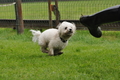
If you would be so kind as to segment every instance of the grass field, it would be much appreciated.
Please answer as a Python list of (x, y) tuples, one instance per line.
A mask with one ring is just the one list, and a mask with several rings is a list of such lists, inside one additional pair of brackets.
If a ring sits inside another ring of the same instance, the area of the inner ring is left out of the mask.
[(46, 54), (42, 53), (39, 49), (40, 48), (37, 43), (33, 43), (31, 40), (32, 36), (28, 29), (25, 29), (25, 33), (21, 35), (17, 35), (15, 30), (1, 28), (0, 31), (0, 80), (119, 80), (120, 78), (120, 32), (114, 31), (103, 31), (103, 36), (100, 38), (95, 38), (90, 35), (88, 31), (81, 30), (77, 30), (76, 34), (71, 38), (67, 47), (63, 50), (64, 54), (59, 56), (49, 56)]
[[(120, 32), (118, 31), (103, 31), (103, 36), (100, 38), (95, 38), (90, 35), (88, 31), (81, 30), (77, 30), (76, 34), (71, 38), (67, 47), (63, 50), (64, 54), (59, 56), (48, 56), (48, 55), (41, 52), (38, 44), (31, 41), (32, 35), (29, 30), (30, 29), (25, 29), (24, 34), (20, 35), (17, 35), (15, 30), (11, 29), (0, 28), (0, 80), (120, 80)], [(98, 11), (103, 9), (114, 5), (118, 5), (120, 2), (120, 0), (85, 0), (81, 1), (69, 1), (71, 2), (63, 1), (59, 1), (59, 9), (61, 13), (61, 19), (72, 19), (78, 20), (81, 13), (85, 15), (88, 14), (92, 14)], [(36, 2), (32, 3), (22, 3), (23, 14), (23, 18), (26, 19), (48, 19), (48, 3), (44, 2)], [(15, 16), (14, 7), (12, 4), (12, 6), (0, 7), (0, 19), (15, 19)], [(53, 18), (54, 20), (54, 16), (53, 14)]]
[[(61, 19), (63, 20), (67, 20), (71, 19), (74, 20), (78, 20), (82, 13), (84, 15), (89, 15), (97, 12), (104, 9), (115, 5), (119, 5), (120, 1), (120, 0), (83, 0), (81, 1), (58, 1), (59, 10), (61, 15)], [(48, 14), (48, 3), (46, 2), (34, 2), (30, 3), (22, 3), (23, 20), (24, 19), (34, 19), (47, 20), (49, 19)], [(2, 7), (0, 7), (0, 13), (1, 11), (0, 19), (15, 19), (15, 14), (14, 5), (10, 6)], [(55, 19), (55, 16), (53, 15), (52, 14), (52, 18)], [(53, 1), (52, 4), (55, 4)]]

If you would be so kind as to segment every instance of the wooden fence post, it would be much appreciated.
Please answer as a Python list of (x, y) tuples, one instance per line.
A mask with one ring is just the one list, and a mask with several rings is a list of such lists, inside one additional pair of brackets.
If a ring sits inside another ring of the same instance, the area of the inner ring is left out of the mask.
[(16, 23), (17, 33), (20, 34), (24, 32), (24, 24), (22, 16), (22, 9), (21, 4), (21, 0), (15, 0), (16, 3), (15, 6), (16, 19)]
[[(59, 14), (57, 10), (56, 12), (56, 25), (60, 24), (59, 23), (60, 15), (60, 12)], [(55, 0), (56, 9), (58, 10), (58, 0)]]
[(52, 28), (53, 26), (52, 22), (52, 18), (51, 5), (51, 0), (48, 0), (48, 5), (49, 17), (49, 27)]

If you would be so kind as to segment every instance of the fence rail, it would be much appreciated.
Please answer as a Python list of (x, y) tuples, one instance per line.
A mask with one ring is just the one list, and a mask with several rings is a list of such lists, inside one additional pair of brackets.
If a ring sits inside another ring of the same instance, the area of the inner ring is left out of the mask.
[[(30, 29), (43, 29), (44, 28), (45, 29), (50, 28), (49, 25), (49, 20), (23, 20), (24, 24), (24, 27)], [(12, 28), (16, 27), (16, 20), (10, 19), (0, 19), (0, 28)], [(116, 22), (118, 23), (105, 24), (100, 26), (102, 30), (114, 30), (119, 31), (120, 29), (120, 22)], [(83, 30), (87, 30), (87, 28), (80, 23), (79, 20), (60, 20), (60, 22), (66, 21), (73, 22), (76, 24), (77, 28), (78, 29)], [(56, 20), (53, 20), (53, 27), (56, 27)]]

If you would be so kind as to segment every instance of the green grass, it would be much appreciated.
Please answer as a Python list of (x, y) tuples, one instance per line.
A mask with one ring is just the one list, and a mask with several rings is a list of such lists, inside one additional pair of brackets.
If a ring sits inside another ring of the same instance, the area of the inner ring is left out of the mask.
[(49, 56), (46, 54), (42, 53), (39, 49), (40, 48), (37, 43), (34, 43), (31, 41), (32, 35), (29, 31), (29, 29), (25, 29), (25, 33), (21, 35), (17, 35), (15, 30), (1, 28), (0, 31), (0, 80), (119, 80), (120, 78), (120, 32), (114, 31), (103, 31), (103, 36), (100, 38), (95, 38), (90, 35), (88, 31), (81, 30), (77, 30), (76, 34), (71, 38), (67, 47), (63, 50), (64, 54), (59, 56)]
[[(29, 31), (29, 29), (25, 29), (24, 34), (20, 35), (17, 35), (15, 30), (10, 29), (0, 28), (0, 80), (119, 80), (120, 78), (120, 32), (118, 31), (103, 31), (103, 36), (100, 38), (95, 38), (90, 35), (88, 31), (81, 30), (77, 30), (76, 34), (71, 38), (67, 47), (63, 50), (64, 54), (59, 56), (48, 56), (48, 55), (41, 52), (38, 44), (31, 41), (32, 35)], [(119, 4), (120, 0), (92, 0), (89, 0), (85, 1), (68, 1), (70, 2), (64, 1), (65, 2), (59, 1), (59, 9), (61, 13), (61, 19), (74, 19), (78, 20), (81, 13), (85, 15), (92, 14), (96, 12), (111, 6)], [(43, 2), (36, 2), (34, 3), (24, 3), (22, 4), (23, 14), (23, 18), (26, 19), (48, 19), (48, 13), (47, 4), (49, 3)], [(15, 17), (14, 6), (11, 6), (7, 7), (0, 7), (1, 16), (0, 17), (2, 19), (15, 19)], [(53, 14), (53, 18), (54, 20), (54, 16)]]
[[(70, 19), (74, 20), (78, 20), (82, 13), (84, 15), (89, 15), (95, 13), (104, 9), (115, 5), (119, 5), (120, 1), (120, 0), (83, 0), (81, 1), (58, 1), (59, 10), (61, 14), (61, 20), (70, 20), (68, 19), (72, 20)], [(23, 19), (34, 19), (47, 20), (49, 19), (48, 14), (48, 3), (46, 2), (34, 2), (30, 3), (22, 3), (22, 4)], [(3, 19), (15, 19), (15, 14), (14, 5), (11, 6), (1, 7), (0, 8), (0, 13), (1, 11), (0, 15), (1, 13), (0, 18)], [(54, 21), (55, 17), (53, 13), (52, 16), (52, 17)], [(53, 1), (52, 4), (55, 4)]]

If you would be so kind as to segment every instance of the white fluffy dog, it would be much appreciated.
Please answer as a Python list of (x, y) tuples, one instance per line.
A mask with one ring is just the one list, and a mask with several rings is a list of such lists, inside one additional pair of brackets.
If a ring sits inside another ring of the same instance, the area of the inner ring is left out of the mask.
[(33, 39), (31, 39), (35, 42), (39, 41), (38, 42), (38, 43), (41, 47), (41, 49), (43, 53), (47, 53), (52, 56), (59, 55), (63, 53), (63, 52), (60, 51), (65, 48), (65, 47), (68, 43), (68, 39), (75, 33), (76, 29), (76, 27), (74, 23), (70, 23), (65, 21), (61, 23), (56, 27), (59, 29), (48, 29), (41, 33), (40, 31), (30, 30), (31, 31), (33, 35)]

